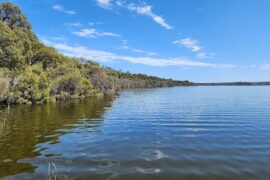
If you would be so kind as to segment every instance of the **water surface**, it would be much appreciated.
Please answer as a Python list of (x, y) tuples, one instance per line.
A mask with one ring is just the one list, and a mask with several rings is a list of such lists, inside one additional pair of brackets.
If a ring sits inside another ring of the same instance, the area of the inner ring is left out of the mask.
[(124, 91), (113, 97), (96, 98), (74, 101), (64, 101), (52, 104), (27, 106), (17, 106), (0, 112), (0, 178), (9, 179), (43, 179), (55, 177), (59, 179), (269, 179), (270, 175), (270, 87), (175, 87)]

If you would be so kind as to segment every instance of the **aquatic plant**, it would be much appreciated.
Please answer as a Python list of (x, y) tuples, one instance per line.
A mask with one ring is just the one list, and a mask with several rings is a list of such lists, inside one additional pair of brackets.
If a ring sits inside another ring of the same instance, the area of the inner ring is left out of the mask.
[(57, 170), (56, 166), (53, 162), (49, 162), (48, 165), (48, 171), (46, 176), (45, 176), (47, 180), (56, 180), (57, 178)]

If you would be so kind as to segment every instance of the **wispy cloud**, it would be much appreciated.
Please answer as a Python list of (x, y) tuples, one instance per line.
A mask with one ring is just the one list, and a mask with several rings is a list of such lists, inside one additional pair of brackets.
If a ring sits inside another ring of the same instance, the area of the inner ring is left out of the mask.
[(50, 46), (52, 46), (64, 54), (68, 56), (75, 57), (83, 57), (92, 60), (101, 61), (99, 62), (110, 61), (124, 61), (136, 64), (141, 64), (151, 66), (161, 67), (166, 66), (190, 67), (194, 67), (215, 68), (233, 68), (234, 66), (235, 65), (225, 64), (214, 64), (201, 62), (197, 61), (193, 61), (188, 59), (182, 58), (163, 58), (143, 57), (139, 57), (127, 56), (119, 55), (114, 53), (98, 50), (88, 48), (84, 46), (73, 46), (63, 43), (53, 43), (47, 40), (43, 41), (44, 43)]
[(100, 32), (98, 31), (94, 28), (87, 28), (89, 29), (85, 28), (87, 29), (82, 29), (79, 31), (72, 32), (73, 34), (78, 36), (80, 37), (93, 38), (105, 36), (117, 37), (120, 38), (121, 36), (115, 33), (109, 32)]
[(135, 53), (138, 53), (145, 54), (149, 56), (155, 56), (158, 54), (155, 52), (146, 51), (141, 49), (132, 48), (128, 46), (121, 46), (122, 49), (125, 49)]
[(204, 53), (199, 53), (195, 56), (199, 59), (206, 59), (207, 57), (208, 56)]
[(134, 4), (130, 4), (128, 7), (129, 10), (134, 11), (139, 14), (147, 16), (151, 18), (152, 18), (152, 20), (163, 27), (167, 29), (172, 29), (172, 25), (171, 27), (160, 15), (155, 14), (152, 10), (152, 6), (144, 4), (145, 5), (139, 6)]
[(89, 22), (88, 25), (93, 26), (96, 24), (92, 22)]
[(133, 48), (128, 46), (126, 41), (124, 41), (122, 45), (121, 44), (120, 49), (122, 49), (130, 51), (136, 53), (145, 54), (149, 56), (155, 56), (158, 54), (156, 52), (146, 51), (141, 49)]
[(261, 69), (268, 70), (270, 70), (270, 64), (264, 64), (260, 65)]
[(101, 7), (107, 9), (109, 9), (111, 6), (112, 0), (97, 0), (97, 4)]
[(215, 57), (216, 55), (216, 53), (211, 53), (201, 52), (197, 54), (196, 57), (196, 58), (201, 59), (210, 59)]
[(66, 23), (68, 26), (79, 27), (82, 25), (80, 22), (75, 22), (71, 23)]
[(161, 26), (167, 29), (172, 29), (173, 27), (167, 23), (163, 17), (157, 14), (152, 11), (152, 6), (150, 5), (148, 5), (143, 1), (141, 5), (133, 4), (135, 3), (127, 4), (126, 1), (120, 0), (96, 0), (96, 1), (98, 5), (99, 6), (105, 9), (111, 9), (114, 7), (119, 7), (128, 9), (130, 11), (136, 12), (137, 14), (144, 15), (149, 17), (155, 22)]
[(57, 11), (63, 12), (70, 15), (74, 15), (77, 13), (75, 11), (63, 9), (65, 8), (61, 5), (57, 4), (52, 7), (52, 8)]
[(193, 38), (183, 38), (185, 39), (180, 39), (172, 42), (172, 43), (180, 46), (189, 49), (196, 54), (196, 58), (199, 59), (207, 59), (214, 58), (216, 55), (216, 53), (212, 53), (212, 52), (210, 53), (205, 50), (200, 44), (198, 40)]
[(110, 9), (114, 7), (115, 6), (121, 7), (124, 6), (125, 0), (96, 0), (98, 6), (105, 9)]
[(49, 43), (53, 41), (62, 42), (67, 41), (67, 39), (66, 38), (62, 36), (58, 36), (50, 37), (39, 36), (41, 42), (43, 42), (45, 44), (51, 44)]
[(199, 41), (195, 39), (191, 38), (184, 38), (186, 39), (182, 39), (174, 41), (173, 40), (173, 44), (175, 44), (191, 49), (191, 51), (196, 52), (201, 50), (203, 48), (199, 45)]
[(258, 69), (263, 70), (270, 70), (270, 64), (266, 63), (267, 64), (252, 65), (249, 67)]

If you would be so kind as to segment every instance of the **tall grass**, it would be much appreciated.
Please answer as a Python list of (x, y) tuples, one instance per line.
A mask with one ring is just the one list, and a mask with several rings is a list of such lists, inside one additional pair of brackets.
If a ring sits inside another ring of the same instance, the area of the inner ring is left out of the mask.
[(56, 166), (53, 162), (49, 162), (48, 165), (48, 172), (46, 176), (46, 179), (49, 180), (57, 180), (57, 170)]

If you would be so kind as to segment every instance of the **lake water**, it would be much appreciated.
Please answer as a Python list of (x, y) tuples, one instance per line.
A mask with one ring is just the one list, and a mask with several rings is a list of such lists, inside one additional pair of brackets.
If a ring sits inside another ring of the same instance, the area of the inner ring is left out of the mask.
[(9, 109), (0, 111), (0, 178), (9, 179), (69, 179), (136, 179), (140, 180), (151, 179), (269, 179), (270, 175), (270, 87), (175, 87), (173, 88), (162, 88), (124, 91), (115, 96), (111, 97), (72, 101), (64, 101), (52, 104), (25, 106), (16, 106)]

